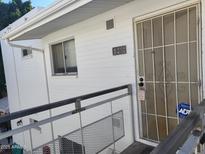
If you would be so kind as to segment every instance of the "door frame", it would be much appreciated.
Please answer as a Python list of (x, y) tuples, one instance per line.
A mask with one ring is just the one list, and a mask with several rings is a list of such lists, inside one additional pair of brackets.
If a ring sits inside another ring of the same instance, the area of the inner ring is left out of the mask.
[(132, 19), (133, 33), (134, 54), (135, 66), (135, 76), (136, 90), (137, 110), (138, 120), (137, 118), (138, 124), (138, 134), (139, 138), (136, 139), (136, 140), (149, 145), (153, 146), (157, 146), (158, 144), (157, 142), (149, 141), (145, 139), (142, 138), (142, 132), (143, 134), (142, 127), (142, 123), (141, 108), (141, 104), (139, 103), (138, 94), (139, 89), (138, 87), (138, 83), (139, 71), (138, 73), (139, 67), (138, 58), (137, 39), (137, 34), (136, 23), (144, 20), (148, 20), (149, 18), (153, 18), (161, 15), (165, 15), (170, 13), (170, 12), (183, 10), (185, 8), (196, 5), (195, 6), (197, 7), (198, 22), (199, 22), (197, 27), (198, 27), (197, 37), (198, 41), (198, 47), (197, 45), (198, 51), (198, 61), (197, 65), (198, 69), (198, 78), (200, 82), (199, 91), (198, 97), (200, 101), (203, 99), (203, 72), (202, 47), (202, 17), (201, 0), (191, 0), (187, 1), (181, 2), (180, 3), (168, 6), (168, 7), (163, 8), (137, 16)]

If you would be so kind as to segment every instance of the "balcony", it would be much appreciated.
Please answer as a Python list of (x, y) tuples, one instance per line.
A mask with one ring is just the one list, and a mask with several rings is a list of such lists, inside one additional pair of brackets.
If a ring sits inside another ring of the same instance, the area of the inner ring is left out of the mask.
[(143, 154), (165, 154), (175, 154), (173, 153), (182, 154), (197, 154), (203, 152), (204, 148), (201, 143), (205, 143), (204, 126), (205, 100), (200, 105), (196, 106), (189, 116), (182, 120), (175, 130), (163, 141), (155, 148), (135, 141), (135, 135), (132, 90), (131, 84), (122, 86), (97, 92), (45, 105), (12, 113), (10, 115), (6, 115), (0, 118), (0, 123), (11, 122), (13, 129), (9, 131), (0, 134), (0, 141), (10, 138), (11, 140), (10, 144), (4, 144), (0, 145), (0, 154), (73, 154), (136, 154), (134, 153)]
[(37, 107), (16, 112), (0, 118), (0, 123), (11, 121), (13, 128), (12, 130), (0, 134), (0, 140), (11, 137), (12, 141), (11, 145), (1, 145), (1, 153), (17, 153), (17, 152), (29, 154), (84, 154), (107, 153), (105, 154), (114, 153), (120, 153), (127, 147), (134, 142), (134, 128), (133, 109), (132, 88), (130, 84), (85, 95)]

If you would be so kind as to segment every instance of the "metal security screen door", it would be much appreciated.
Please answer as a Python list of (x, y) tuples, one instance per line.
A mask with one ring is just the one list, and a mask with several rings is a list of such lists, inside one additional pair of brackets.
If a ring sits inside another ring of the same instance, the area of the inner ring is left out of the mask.
[(193, 106), (198, 103), (201, 96), (200, 83), (200, 72), (199, 31), (198, 5), (194, 5), (186, 8), (151, 18), (135, 23), (137, 42), (137, 58), (139, 83), (138, 88), (138, 97), (140, 109), (141, 125), (141, 137), (148, 140), (155, 141), (161, 141), (173, 130), (180, 121), (180, 119), (176, 111), (178, 104), (183, 102)]

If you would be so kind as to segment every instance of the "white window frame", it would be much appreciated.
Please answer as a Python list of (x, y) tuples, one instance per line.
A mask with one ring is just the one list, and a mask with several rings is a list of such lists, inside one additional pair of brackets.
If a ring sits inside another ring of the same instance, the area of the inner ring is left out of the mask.
[[(52, 76), (78, 76), (78, 69), (77, 58), (76, 49), (75, 47), (76, 61), (77, 72), (71, 72), (59, 73), (55, 73), (54, 68), (53, 54), (52, 47), (53, 45), (60, 44), (60, 42), (63, 46), (63, 42), (74, 40), (74, 45), (75, 43), (75, 38), (73, 37), (69, 37), (69, 38), (54, 42), (53, 42), (50, 44), (49, 45), (50, 56), (51, 64)], [(64, 60), (64, 65), (66, 71), (65, 59)], [(62, 48), (63, 50), (63, 56), (64, 54), (64, 47)]]

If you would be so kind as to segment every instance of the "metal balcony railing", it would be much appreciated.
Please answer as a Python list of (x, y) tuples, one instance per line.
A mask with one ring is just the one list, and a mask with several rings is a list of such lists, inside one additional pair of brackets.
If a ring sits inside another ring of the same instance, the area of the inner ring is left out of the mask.
[(204, 148), (200, 143), (201, 137), (204, 135), (205, 131), (205, 100), (203, 100), (199, 105), (195, 106), (193, 110), (186, 118), (182, 120), (172, 133), (154, 149), (151, 153), (152, 154), (191, 154), (195, 153), (200, 154), (198, 153), (203, 154), (205, 153)]
[[(37, 154), (82, 154), (109, 153), (120, 153), (123, 149), (123, 145), (132, 138), (134, 143), (134, 128), (133, 109), (132, 88), (131, 84), (122, 86), (97, 92), (73, 98), (24, 110), (7, 115), (0, 118), (0, 124), (11, 120), (13, 130), (0, 134), (0, 140), (10, 137), (12, 137), (13, 143), (12, 145), (1, 145), (0, 152), (5, 154), (11, 152), (16, 153), (14, 152)], [(52, 113), (52, 116), (51, 116), (47, 113)]]

